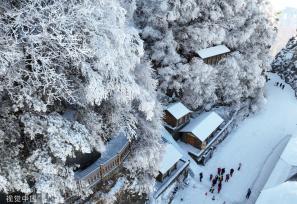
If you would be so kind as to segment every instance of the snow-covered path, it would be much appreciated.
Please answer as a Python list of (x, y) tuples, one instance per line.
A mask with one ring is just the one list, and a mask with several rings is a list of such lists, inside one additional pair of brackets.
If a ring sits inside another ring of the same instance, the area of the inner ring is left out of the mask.
[[(267, 101), (259, 112), (251, 116), (241, 123), (238, 128), (234, 130), (218, 148), (215, 153), (213, 158), (209, 161), (205, 167), (200, 167), (192, 162), (191, 167), (193, 170), (196, 178), (191, 180), (190, 185), (184, 189), (179, 190), (172, 203), (200, 204), (217, 203), (222, 204), (226, 200), (226, 204), (233, 203), (254, 203), (257, 197), (265, 183), (273, 167), (277, 161), (282, 150), (286, 143), (286, 136), (293, 133), (297, 127), (297, 101), (291, 88), (287, 84), (284, 90), (274, 85), (276, 81), (284, 83), (277, 75), (271, 75), (271, 80), (267, 83), (266, 92)], [(205, 195), (205, 192), (208, 192), (210, 185), (208, 178), (210, 173), (215, 174), (218, 167), (224, 167), (228, 172), (231, 167), (236, 168), (240, 161), (242, 164), (242, 168), (239, 172), (235, 170), (235, 175), (230, 179), (229, 183), (224, 183), (220, 194), (215, 193), (216, 201), (211, 200), (211, 195)], [(247, 202), (245, 199), (245, 194), (250, 186), (252, 190), (251, 200)], [(201, 184), (197, 179), (201, 170), (204, 174), (204, 178)]]

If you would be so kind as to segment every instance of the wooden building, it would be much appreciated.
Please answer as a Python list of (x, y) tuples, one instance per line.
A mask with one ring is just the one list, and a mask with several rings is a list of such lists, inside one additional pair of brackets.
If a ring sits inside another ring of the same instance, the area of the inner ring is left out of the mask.
[(191, 113), (192, 111), (190, 110), (180, 102), (176, 102), (176, 103), (171, 104), (165, 109), (164, 114), (164, 120), (169, 128), (174, 130), (178, 129), (182, 127), (189, 122)]
[(170, 133), (164, 128), (161, 129), (162, 135), (162, 137), (164, 141), (165, 149), (162, 159), (159, 166), (159, 173), (157, 177), (156, 176), (157, 183), (156, 181), (155, 191), (153, 195), (153, 199), (158, 199), (158, 197), (168, 190), (173, 189), (169, 188), (169, 187), (175, 183), (183, 182), (187, 177), (189, 172), (189, 170), (190, 160), (186, 160), (178, 149), (174, 146), (172, 142), (176, 143), (175, 142), (172, 137)]
[(106, 149), (96, 161), (86, 168), (81, 170), (76, 171), (74, 176), (77, 182), (79, 188), (90, 188), (94, 186), (114, 172), (122, 163), (128, 155), (130, 151), (130, 143), (123, 132), (119, 132), (116, 136), (106, 144)]
[(161, 182), (167, 177), (169, 177), (173, 171), (177, 169), (177, 164), (180, 160), (182, 158), (182, 154), (171, 144), (170, 143), (166, 143), (165, 151), (161, 162), (159, 168), (159, 173), (157, 177), (157, 180)]
[(214, 136), (214, 133), (224, 121), (217, 113), (213, 112), (204, 112), (196, 118), (192, 119), (191, 122), (179, 131), (181, 134), (181, 140), (186, 143), (191, 145), (199, 149), (204, 149)]
[(230, 52), (230, 49), (228, 48), (224, 45), (220, 45), (212, 47), (211, 47), (204, 49), (198, 51), (197, 53), (201, 59), (203, 59), (204, 62), (208, 64), (216, 64)]

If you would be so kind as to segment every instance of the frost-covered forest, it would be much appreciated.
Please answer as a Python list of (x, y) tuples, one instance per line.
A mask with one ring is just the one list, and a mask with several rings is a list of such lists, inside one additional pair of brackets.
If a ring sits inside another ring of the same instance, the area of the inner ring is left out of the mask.
[(297, 38), (296, 36), (292, 38), (291, 38), (284, 49), (281, 50), (277, 55), (275, 59), (272, 64), (272, 71), (276, 72), (279, 75), (286, 81), (286, 83), (290, 84), (295, 91), (295, 95), (297, 96)]
[[(145, 58), (151, 60), (157, 72), (159, 84), (158, 89), (161, 93), (179, 98), (192, 108), (206, 107), (218, 103), (222, 104), (237, 103), (248, 98), (256, 98), (262, 94), (262, 89), (265, 82), (264, 78), (265, 72), (270, 65), (271, 60), (268, 54), (271, 45), (274, 38), (272, 20), (267, 14), (265, 1), (251, 0), (244, 1), (238, 0), (226, 0), (222, 1), (208, 0), (201, 1), (189, 0), (186, 1), (172, 0), (167, 1), (161, 0), (138, 1), (138, 7), (135, 14), (136, 23), (141, 29), (141, 35), (145, 43)], [(216, 66), (209, 66), (199, 59), (195, 53), (200, 49), (213, 46), (213, 45), (224, 44), (234, 52), (228, 58), (222, 61)]]
[[(124, 189), (132, 193), (148, 193), (152, 191), (162, 147), (160, 132), (162, 113), (162, 106), (173, 100), (180, 99), (193, 109), (210, 108), (214, 105), (238, 105), (249, 98), (252, 102), (262, 96), (265, 82), (265, 74), (271, 61), (269, 51), (275, 32), (272, 17), (268, 15), (266, 2), (262, 0), (122, 0), (3, 0), (0, 4), (0, 179), (0, 191), (4, 193), (17, 192), (47, 194), (50, 203), (62, 203), (66, 193), (85, 196), (92, 192), (78, 190), (74, 180), (74, 170), (80, 166), (67, 161), (80, 153), (103, 152), (106, 144), (120, 129), (125, 132), (132, 144), (132, 152), (124, 164), (125, 170)], [(206, 65), (196, 54), (197, 50), (224, 43), (233, 53), (216, 65)]]

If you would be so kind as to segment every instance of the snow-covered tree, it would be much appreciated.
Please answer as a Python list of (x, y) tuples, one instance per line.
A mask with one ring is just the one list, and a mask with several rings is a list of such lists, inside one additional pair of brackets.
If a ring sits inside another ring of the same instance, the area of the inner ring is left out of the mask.
[[(114, 0), (48, 0), (12, 1), (4, 0), (0, 6), (0, 109), (0, 182), (0, 191), (7, 193), (15, 191), (26, 193), (33, 193), (46, 194), (47, 202), (54, 203), (63, 203), (64, 193), (87, 195), (90, 191), (80, 192), (75, 184), (74, 177), (75, 164), (68, 164), (67, 159), (75, 157), (76, 152), (85, 153), (105, 151), (104, 144), (120, 129), (125, 131), (133, 145), (133, 149), (126, 166), (128, 181), (136, 185), (130, 185), (129, 190), (134, 191), (146, 191), (152, 188), (154, 176), (159, 159), (160, 137), (159, 131), (161, 114), (160, 106), (155, 91), (157, 82), (152, 78), (152, 71), (150, 63), (146, 61), (141, 61), (143, 54), (143, 44), (138, 34), (138, 30), (131, 26), (130, 19), (133, 15), (133, 2)], [(137, 160), (137, 166), (131, 164)]]
[(297, 36), (295, 36), (290, 39), (285, 48), (282, 49), (277, 55), (272, 64), (272, 71), (276, 72), (277, 74), (289, 84), (290, 84), (295, 91), (295, 95), (297, 96)]
[[(224, 104), (237, 103), (247, 98), (253, 98), (262, 94), (265, 71), (269, 68), (271, 59), (268, 53), (274, 37), (273, 17), (269, 15), (267, 2), (264, 0), (249, 0), (245, 1), (237, 0), (203, 0), (199, 1), (193, 0), (139, 0), (137, 6), (137, 10), (134, 16), (135, 22), (141, 30), (141, 36), (145, 43), (146, 58), (152, 61), (157, 73), (157, 78), (160, 84), (159, 91), (173, 97), (178, 97), (194, 109), (201, 107), (210, 106), (215, 103), (222, 103)], [(198, 59), (197, 51), (201, 49), (221, 44), (224, 44), (236, 53), (230, 55), (218, 65), (206, 65)], [(235, 86), (237, 90), (232, 90)], [(222, 70), (224, 74), (220, 74)]]

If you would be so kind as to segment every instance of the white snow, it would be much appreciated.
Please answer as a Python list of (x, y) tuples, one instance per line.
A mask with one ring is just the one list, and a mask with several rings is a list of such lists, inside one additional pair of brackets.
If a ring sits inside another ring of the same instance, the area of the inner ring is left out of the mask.
[(224, 120), (215, 112), (204, 112), (197, 117), (191, 120), (190, 123), (180, 130), (180, 132), (190, 132), (194, 134), (200, 141), (205, 141), (206, 138), (210, 136), (211, 133), (215, 130), (222, 124)]
[(273, 170), (268, 180), (265, 185), (264, 189), (274, 187), (284, 182), (297, 173), (297, 137), (296, 132), (290, 139), (283, 152), (279, 160)]
[[(276, 81), (284, 83), (277, 75), (270, 75), (271, 80), (267, 82), (266, 93), (266, 102), (262, 106), (261, 110), (255, 114), (250, 116), (244, 121), (240, 123), (238, 128), (233, 131), (217, 148), (211, 160), (204, 166), (200, 166), (191, 160), (190, 167), (196, 177), (190, 179), (190, 184), (183, 189), (179, 190), (175, 196), (172, 203), (177, 204), (183, 203), (190, 204), (202, 203), (205, 204), (222, 204), (225, 200), (227, 204), (232, 203), (239, 203), (250, 204), (255, 203), (268, 178), (279, 159), (288, 141), (288, 135), (295, 133), (297, 125), (297, 101), (294, 95), (294, 91), (287, 84), (284, 90), (279, 87), (275, 86)], [(242, 163), (242, 167), (239, 173), (236, 169), (234, 176), (230, 179), (229, 183), (223, 183), (221, 194), (214, 193), (216, 200), (212, 201), (209, 193), (210, 183), (208, 178), (210, 173), (215, 174), (218, 167), (225, 167), (228, 173), (230, 168), (237, 168), (240, 161)], [(245, 197), (248, 188), (251, 188), (252, 192), (250, 199), (247, 201)], [(203, 181), (199, 182), (199, 172), (203, 172), (204, 176)], [(183, 154), (188, 156), (185, 150)], [(207, 196), (204, 194), (208, 192)]]
[(292, 166), (283, 160), (281, 158), (277, 163), (272, 172), (269, 178), (264, 187), (264, 189), (274, 187), (284, 182), (294, 174), (293, 172), (297, 173), (297, 169)]
[(224, 45), (219, 45), (217, 46), (211, 47), (204, 49), (200, 50), (197, 52), (199, 56), (203, 59), (223, 54), (231, 52), (229, 51), (231, 50)]
[(281, 159), (283, 159), (285, 161), (289, 164), (293, 166), (297, 166), (297, 135), (296, 132), (289, 141), (282, 155), (281, 154)]
[(166, 143), (165, 151), (161, 162), (160, 164), (159, 171), (163, 174), (164, 174), (176, 163), (182, 158), (182, 154), (171, 144), (170, 143)]
[(296, 204), (297, 202), (297, 182), (288, 181), (275, 187), (264, 190), (260, 195), (256, 203), (257, 204)]
[(187, 115), (187, 114), (193, 112), (190, 110), (180, 102), (175, 102), (177, 103), (170, 104), (167, 108), (166, 110), (171, 114), (177, 119), (179, 119), (184, 116)]

